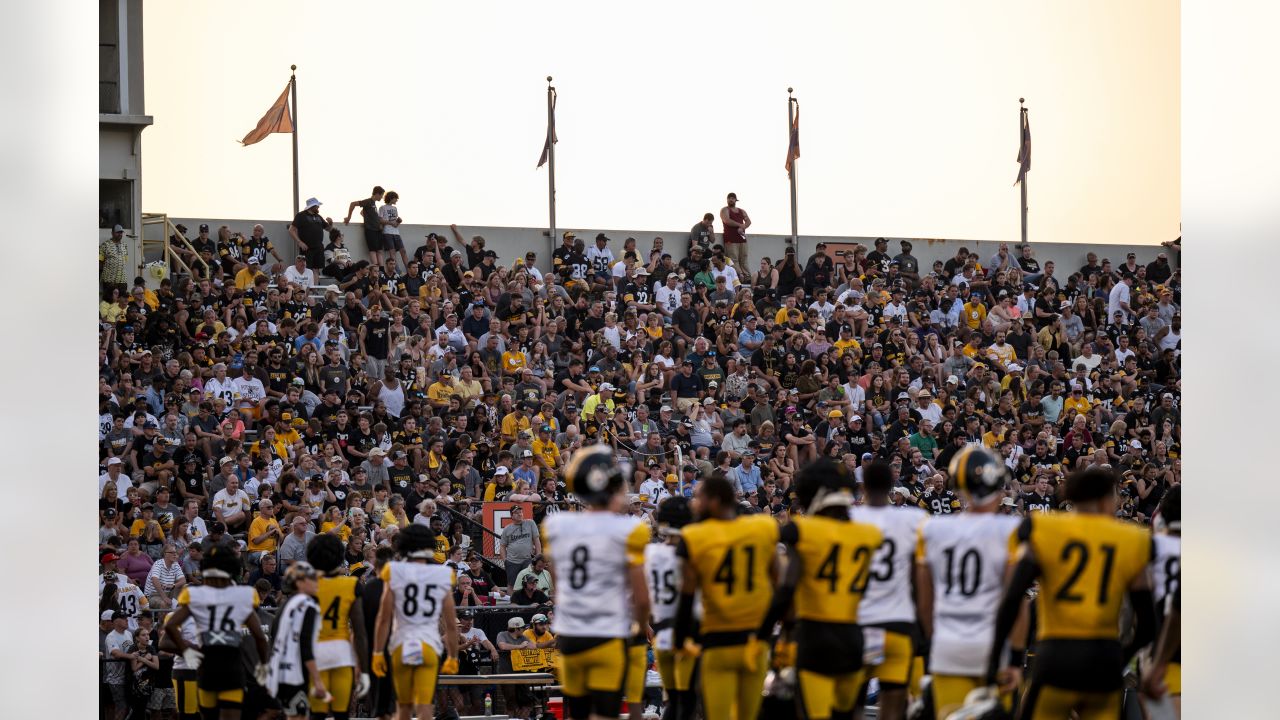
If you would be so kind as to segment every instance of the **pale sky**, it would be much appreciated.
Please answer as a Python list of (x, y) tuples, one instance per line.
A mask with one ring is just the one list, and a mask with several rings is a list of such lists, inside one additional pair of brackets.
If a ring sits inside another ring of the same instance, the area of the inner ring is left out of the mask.
[(548, 169), (534, 170), (545, 132), (545, 75), (553, 75), (558, 92), (557, 216), (559, 228), (685, 229), (735, 191), (759, 233), (789, 233), (786, 88), (793, 85), (802, 111), (798, 226), (801, 234), (1016, 240), (1019, 235), (1017, 168), (1019, 96), (1028, 98), (1034, 149), (1029, 184), (1030, 241), (1154, 244), (1180, 235), (1179, 4), (1165, 0), (1050, 2), (681, 2), (617, 3), (343, 2), (235, 2), (146, 4), (146, 109), (156, 120), (144, 133), (143, 211), (183, 216), (285, 219), (291, 207), (291, 143), (282, 133), (248, 148), (237, 145), (285, 87), (292, 63), (298, 67), (301, 196), (318, 196), (335, 218), (376, 183), (399, 192), (401, 215), (409, 223), (546, 227)]

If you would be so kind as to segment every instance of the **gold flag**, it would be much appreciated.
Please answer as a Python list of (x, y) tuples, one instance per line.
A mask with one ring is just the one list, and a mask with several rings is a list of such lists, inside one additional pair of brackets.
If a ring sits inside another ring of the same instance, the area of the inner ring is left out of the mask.
[(247, 146), (261, 141), (268, 135), (274, 133), (290, 133), (294, 131), (293, 121), (290, 113), (288, 101), (290, 92), (290, 86), (286, 85), (285, 89), (276, 101), (258, 122), (255, 128), (242, 139), (242, 145)]

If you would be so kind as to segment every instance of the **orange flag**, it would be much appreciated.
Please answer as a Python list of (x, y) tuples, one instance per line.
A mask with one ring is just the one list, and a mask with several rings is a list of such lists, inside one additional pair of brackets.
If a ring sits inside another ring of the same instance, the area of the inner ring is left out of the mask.
[(287, 85), (285, 89), (276, 101), (258, 122), (256, 127), (242, 139), (241, 144), (247, 146), (259, 142), (272, 133), (291, 133), (294, 129), (288, 103), (291, 86)]

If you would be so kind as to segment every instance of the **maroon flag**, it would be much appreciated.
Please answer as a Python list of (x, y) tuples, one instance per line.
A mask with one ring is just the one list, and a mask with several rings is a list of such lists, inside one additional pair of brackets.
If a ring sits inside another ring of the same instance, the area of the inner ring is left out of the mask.
[(1031, 138), (1029, 126), (1029, 119), (1027, 111), (1023, 108), (1021, 115), (1020, 149), (1018, 154), (1017, 161), (1020, 166), (1017, 178), (1014, 184), (1015, 186), (1024, 180), (1031, 167)]
[(792, 126), (790, 132), (789, 144), (785, 168), (790, 178), (793, 168), (793, 162), (800, 157), (799, 132), (799, 112), (797, 103), (795, 115), (793, 119)]

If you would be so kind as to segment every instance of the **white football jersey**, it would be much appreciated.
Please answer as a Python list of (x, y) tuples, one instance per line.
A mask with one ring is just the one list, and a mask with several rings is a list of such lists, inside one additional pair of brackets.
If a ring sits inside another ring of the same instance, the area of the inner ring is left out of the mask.
[(575, 637), (629, 637), (633, 620), (631, 589), (628, 578), (629, 567), (643, 563), (645, 547), (649, 539), (651, 529), (638, 518), (603, 512), (559, 513), (543, 520), (544, 550), (548, 552), (554, 569), (557, 600), (552, 630), (555, 634)]
[(444, 565), (403, 561), (388, 562), (390, 586), (393, 593), (395, 621), (390, 648), (402, 647), (402, 658), (405, 664), (416, 665), (422, 664), (422, 644), (430, 645), (439, 656), (443, 656), (443, 643), (440, 631), (440, 618), (446, 598), (452, 596), (455, 579), (454, 569)]
[(679, 561), (676, 555), (676, 547), (665, 543), (646, 545), (645, 550), (645, 571), (651, 602), (651, 613), (655, 625), (665, 623), (666, 627), (656, 631), (655, 648), (659, 650), (673, 650), (673, 626), (680, 594), (681, 578)]
[(214, 645), (239, 645), (242, 627), (249, 616), (259, 604), (259, 598), (253, 586), (239, 585), (216, 587), (201, 585), (184, 587), (179, 597), (178, 604), (187, 606), (199, 632), (208, 634), (208, 643)]
[(995, 616), (1002, 597), (1005, 571), (1012, 558), (1017, 529), (1022, 521), (1021, 517), (988, 513), (963, 513), (935, 516), (921, 528), (916, 558), (930, 567), (933, 582), (934, 612), (930, 660), (931, 672), (969, 676), (979, 675), (986, 666), (995, 625)]
[(1164, 534), (1153, 535), (1155, 554), (1152, 564), (1153, 568), (1154, 594), (1157, 605), (1163, 613), (1167, 603), (1180, 586), (1180, 557), (1181, 549), (1180, 536)]
[[(189, 646), (200, 649), (200, 636), (193, 618), (189, 617), (180, 625), (180, 635)], [(189, 669), (184, 657), (181, 653), (174, 656), (173, 665), (173, 670), (185, 670)], [(164, 617), (166, 623), (169, 617), (170, 613)]]
[(851, 520), (872, 524), (881, 529), (884, 537), (883, 543), (873, 558), (869, 581), (858, 610), (859, 623), (865, 625), (898, 622), (914, 623), (916, 619), (915, 604), (912, 595), (912, 559), (919, 527), (927, 517), (927, 513), (918, 507), (900, 506), (887, 506), (875, 507), (863, 505), (850, 508)]

